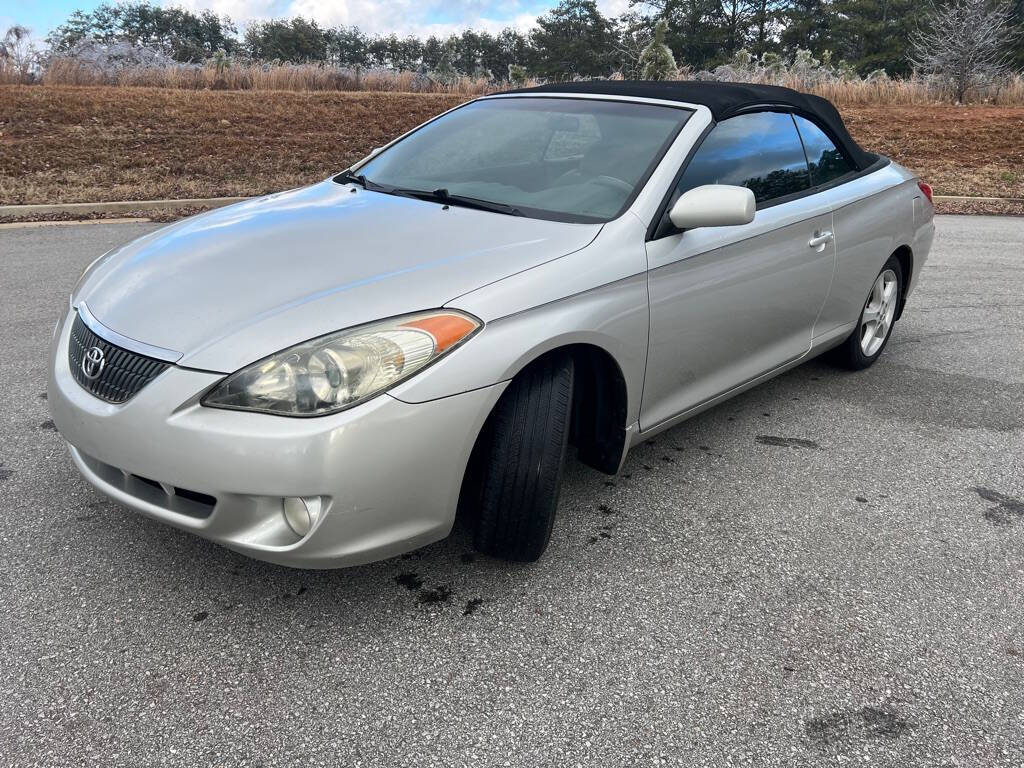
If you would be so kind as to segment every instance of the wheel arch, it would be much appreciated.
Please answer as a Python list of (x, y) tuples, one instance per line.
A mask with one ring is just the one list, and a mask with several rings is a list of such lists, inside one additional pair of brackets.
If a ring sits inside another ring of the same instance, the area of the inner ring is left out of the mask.
[(593, 468), (608, 474), (615, 474), (619, 469), (628, 438), (627, 431), (628, 393), (625, 377), (618, 363), (610, 353), (599, 346), (588, 344), (575, 344), (560, 348), (556, 353), (567, 354), (573, 358), (575, 366), (574, 391), (570, 441), (576, 445), (580, 461)]
[[(553, 356), (567, 356), (572, 358), (575, 367), (570, 442), (577, 447), (579, 460), (590, 467), (609, 474), (614, 474), (618, 471), (628, 438), (627, 427), (629, 400), (628, 385), (621, 365), (608, 350), (596, 344), (585, 342), (571, 342), (540, 351), (524, 360), (509, 380), (514, 380), (539, 362)], [(487, 434), (486, 421), (476, 437), (477, 442)]]
[(543, 359), (552, 356), (567, 356), (573, 359), (575, 369), (570, 441), (577, 448), (579, 460), (590, 467), (609, 474), (615, 474), (620, 466), (627, 438), (628, 389), (625, 376), (619, 363), (606, 348), (587, 342), (571, 342), (548, 349), (524, 362), (513, 379)]
[(895, 318), (897, 320), (901, 317), (909, 287), (912, 281), (913, 269), (914, 262), (912, 250), (907, 244), (898, 246), (891, 255), (897, 258), (901, 266), (903, 276), (900, 299)]

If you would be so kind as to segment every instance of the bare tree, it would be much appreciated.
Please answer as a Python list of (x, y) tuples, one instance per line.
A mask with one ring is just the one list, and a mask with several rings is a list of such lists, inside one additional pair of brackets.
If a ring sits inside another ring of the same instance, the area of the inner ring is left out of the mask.
[(989, 84), (1007, 75), (1010, 69), (1007, 47), (1011, 34), (1009, 5), (998, 0), (994, 5), (988, 0), (953, 0), (946, 5), (932, 7), (925, 29), (919, 29), (911, 38), (911, 61), (918, 70), (938, 78), (953, 94), (956, 100), (962, 103), (971, 91)]
[(639, 78), (641, 69), (638, 63), (641, 55), (653, 38), (653, 26), (649, 18), (635, 12), (628, 12), (620, 16), (616, 21), (616, 38), (613, 46), (620, 70), (626, 78)]
[(29, 29), (19, 24), (9, 27), (0, 43), (0, 72), (9, 76), (13, 75), (13, 79), (23, 82), (31, 81), (35, 69), (38, 63), (38, 53), (32, 43)]

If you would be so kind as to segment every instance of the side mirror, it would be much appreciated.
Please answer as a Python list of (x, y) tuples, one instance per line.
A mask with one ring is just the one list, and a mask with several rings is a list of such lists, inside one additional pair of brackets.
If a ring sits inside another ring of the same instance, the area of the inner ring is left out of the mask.
[(732, 226), (750, 223), (754, 218), (756, 208), (754, 194), (750, 189), (738, 186), (713, 184), (698, 186), (683, 193), (670, 210), (669, 217), (673, 225), (683, 230), (703, 227)]

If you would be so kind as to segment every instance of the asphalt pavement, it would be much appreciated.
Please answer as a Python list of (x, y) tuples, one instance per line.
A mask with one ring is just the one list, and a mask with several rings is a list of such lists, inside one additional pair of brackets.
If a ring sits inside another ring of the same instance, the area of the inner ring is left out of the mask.
[(408, 556), (345, 571), (305, 572), (259, 563), (132, 513), (106, 500), (79, 478), (46, 410), (46, 347), (79, 273), (98, 254), (157, 225), (130, 223), (0, 230), (0, 765), (21, 766), (723, 766), (727, 765), (1022, 766), (1024, 755), (1024, 219), (942, 216), (931, 259), (882, 359), (870, 370), (852, 375), (815, 360), (638, 447), (617, 479), (571, 464), (550, 550), (538, 565), (513, 565), (473, 555), (465, 532)]

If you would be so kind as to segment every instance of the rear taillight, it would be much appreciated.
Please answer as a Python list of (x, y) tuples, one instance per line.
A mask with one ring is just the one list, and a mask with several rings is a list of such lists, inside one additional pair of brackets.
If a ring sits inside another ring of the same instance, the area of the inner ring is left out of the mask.
[(933, 194), (932, 187), (928, 184), (924, 182), (919, 181), (918, 186), (927, 199), (928, 199), (929, 203), (933, 204)]

